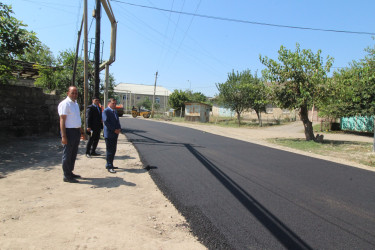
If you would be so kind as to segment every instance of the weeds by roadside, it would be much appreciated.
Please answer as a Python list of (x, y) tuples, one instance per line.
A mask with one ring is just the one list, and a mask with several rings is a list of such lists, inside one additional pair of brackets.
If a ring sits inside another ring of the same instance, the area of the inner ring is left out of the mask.
[[(222, 127), (229, 127), (238, 128), (238, 120), (234, 118), (222, 118), (218, 119), (217, 117), (210, 117), (210, 121), (207, 123), (203, 123), (206, 125), (214, 125)], [(188, 122), (187, 120), (186, 122), (184, 117), (170, 117), (162, 115), (158, 115), (158, 116), (155, 115), (154, 119), (161, 120), (176, 122), (183, 123), (190, 123)], [(259, 124), (257, 119), (247, 120), (249, 119), (242, 119), (240, 125), (241, 128), (258, 128)], [(263, 126), (261, 127), (266, 127), (279, 125), (283, 125), (288, 124), (279, 120), (271, 120), (267, 121), (263, 121)], [(199, 124), (199, 123), (194, 122), (194, 123)]]
[(358, 163), (372, 167), (375, 167), (375, 155), (372, 151), (372, 144), (364, 142), (340, 141), (324, 140), (323, 143), (317, 143), (313, 141), (307, 141), (303, 139), (275, 138), (273, 139), (267, 139), (268, 142), (287, 147), (317, 154), (327, 156), (339, 158)]

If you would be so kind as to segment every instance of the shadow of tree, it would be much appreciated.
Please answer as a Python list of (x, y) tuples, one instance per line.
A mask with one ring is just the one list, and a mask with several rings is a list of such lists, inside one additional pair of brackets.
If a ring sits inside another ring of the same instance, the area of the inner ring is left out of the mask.
[(58, 164), (61, 160), (61, 154), (62, 150), (61, 141), (56, 138), (46, 138), (28, 137), (23, 138), (14, 138), (14, 140), (8, 141), (0, 145), (0, 173), (5, 174), (19, 170), (29, 168), (44, 168), (48, 170), (54, 165)]
[[(61, 164), (63, 148), (59, 137), (25, 137), (21, 138), (16, 138), (0, 143), (0, 174), (5, 175), (15, 171), (26, 169), (42, 169), (49, 170), (53, 169), (55, 165)], [(86, 141), (80, 141), (79, 150), (78, 155), (85, 152)]]

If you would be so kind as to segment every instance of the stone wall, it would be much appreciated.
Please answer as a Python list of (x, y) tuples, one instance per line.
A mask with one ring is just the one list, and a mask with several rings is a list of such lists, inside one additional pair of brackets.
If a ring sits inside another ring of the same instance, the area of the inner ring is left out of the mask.
[(59, 135), (59, 118), (57, 110), (57, 107), (61, 99), (59, 95), (53, 94), (44, 94), (41, 88), (10, 85), (4, 85), (0, 85), (0, 138), (7, 136), (25, 136), (47, 134)]

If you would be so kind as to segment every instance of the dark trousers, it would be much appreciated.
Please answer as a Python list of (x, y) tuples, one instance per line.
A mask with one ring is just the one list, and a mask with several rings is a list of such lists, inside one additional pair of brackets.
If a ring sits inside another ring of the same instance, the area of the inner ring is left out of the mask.
[(80, 129), (72, 128), (66, 128), (67, 144), (63, 146), (62, 167), (64, 174), (64, 176), (68, 178), (71, 177), (72, 173), (73, 172), (79, 145), (81, 134)]
[(113, 167), (113, 162), (117, 148), (117, 139), (119, 138), (115, 137), (117, 138), (105, 138), (106, 148), (106, 159), (107, 163), (106, 164), (106, 168), (108, 169)]
[(100, 129), (98, 130), (93, 130), (92, 135), (90, 136), (86, 146), (86, 154), (90, 154), (94, 153), (97, 147), (99, 141), (100, 135), (101, 130)]

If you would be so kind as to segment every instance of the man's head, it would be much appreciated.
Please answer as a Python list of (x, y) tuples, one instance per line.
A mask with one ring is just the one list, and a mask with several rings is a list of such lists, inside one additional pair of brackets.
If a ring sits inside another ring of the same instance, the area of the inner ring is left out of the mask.
[(114, 110), (116, 107), (117, 102), (116, 99), (112, 98), (110, 99), (109, 99), (108, 103), (108, 107), (109, 107)]
[(76, 101), (78, 97), (78, 91), (76, 87), (74, 86), (70, 86), (68, 90), (68, 93), (67, 94), (69, 98), (73, 101)]
[(96, 105), (97, 106), (99, 106), (100, 101), (99, 98), (95, 97), (92, 98), (92, 103)]

